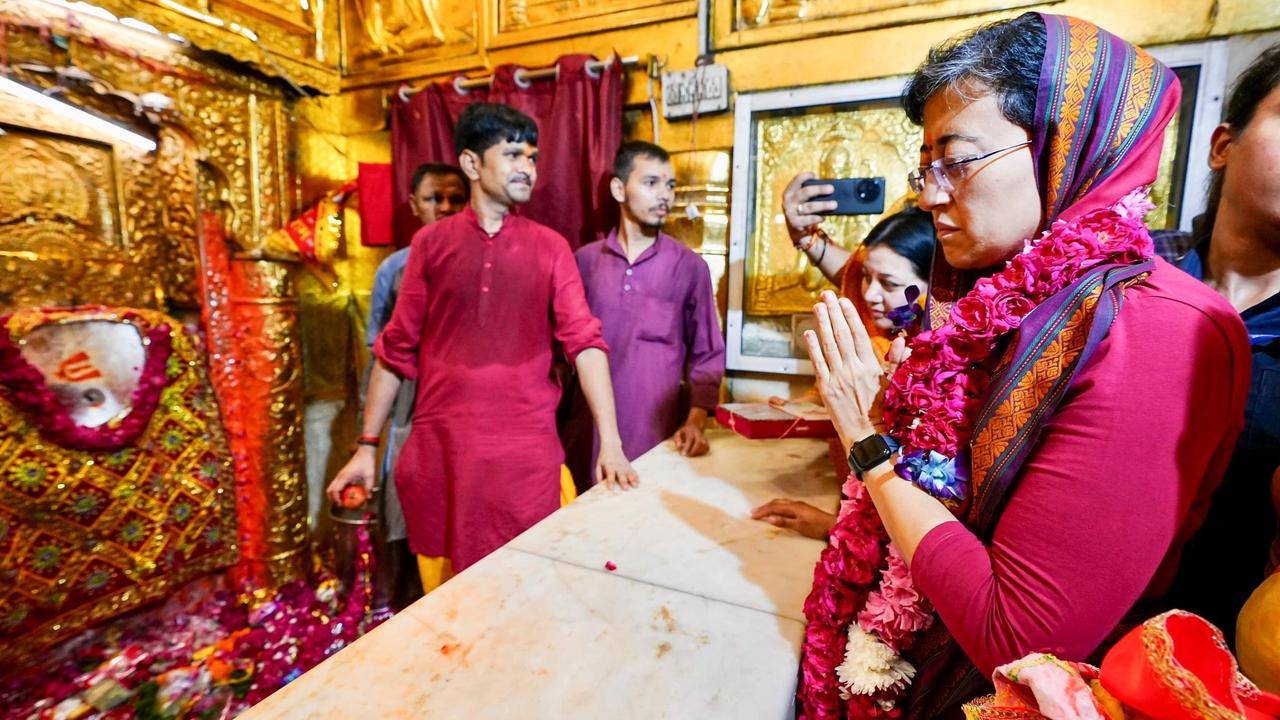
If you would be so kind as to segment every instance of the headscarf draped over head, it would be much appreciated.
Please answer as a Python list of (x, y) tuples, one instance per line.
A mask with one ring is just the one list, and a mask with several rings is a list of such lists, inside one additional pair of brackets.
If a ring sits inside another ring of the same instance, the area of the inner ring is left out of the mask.
[(1057, 219), (1069, 219), (1094, 209), (1110, 206), (1134, 188), (1151, 184), (1156, 178), (1165, 129), (1180, 105), (1180, 83), (1173, 72), (1140, 48), (1088, 22), (1070, 17), (1040, 13), (1047, 30), (1047, 46), (1040, 75), (1033, 138), (1033, 153), (1044, 210), (1046, 228)]
[[(1142, 49), (1097, 26), (1074, 17), (1037, 13), (1045, 24), (1047, 41), (1040, 74), (1032, 140), (1033, 157), (1043, 209), (1042, 230), (1058, 220), (1069, 220), (1093, 210), (1111, 206), (1131, 190), (1155, 182), (1166, 128), (1180, 105), (1180, 83), (1173, 72)], [(929, 318), (935, 328), (945, 322), (952, 303), (970, 289), (976, 277), (950, 267), (941, 252), (935, 254)]]

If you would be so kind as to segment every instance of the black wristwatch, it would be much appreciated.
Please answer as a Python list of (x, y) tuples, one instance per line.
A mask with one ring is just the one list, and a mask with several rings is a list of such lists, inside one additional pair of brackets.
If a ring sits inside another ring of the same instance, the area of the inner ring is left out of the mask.
[(851, 469), (856, 473), (861, 474), (889, 460), (899, 447), (898, 443), (886, 435), (875, 434), (853, 444), (848, 455), (848, 462)]

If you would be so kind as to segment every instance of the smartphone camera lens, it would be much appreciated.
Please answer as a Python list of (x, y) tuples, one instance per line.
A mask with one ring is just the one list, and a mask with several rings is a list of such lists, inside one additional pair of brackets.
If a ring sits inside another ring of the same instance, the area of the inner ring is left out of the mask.
[(876, 202), (879, 198), (881, 192), (878, 183), (873, 179), (867, 178), (859, 181), (855, 187), (855, 196), (860, 203), (868, 204)]

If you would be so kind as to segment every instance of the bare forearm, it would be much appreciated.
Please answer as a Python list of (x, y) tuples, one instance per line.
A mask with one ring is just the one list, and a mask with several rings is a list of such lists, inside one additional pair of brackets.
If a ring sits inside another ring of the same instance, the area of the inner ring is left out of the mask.
[[(955, 520), (951, 512), (938, 500), (896, 474), (893, 460), (889, 460), (862, 474), (862, 479), (883, 522), (890, 538), (898, 548), (909, 567), (917, 548), (925, 536), (938, 525)], [(867, 427), (858, 433), (858, 440), (874, 434), (874, 428)], [(853, 442), (845, 441), (844, 446), (847, 454)]]
[(697, 407), (691, 407), (684, 424), (703, 428), (708, 416), (708, 412), (705, 408)]
[(889, 461), (866, 473), (864, 482), (881, 517), (890, 538), (896, 545), (909, 566), (920, 543), (932, 529), (956, 519), (949, 510), (938, 500), (896, 474)]
[(375, 436), (380, 435), (389, 414), (402, 381), (379, 359), (375, 357), (371, 372), (364, 408), (361, 434)]
[(574, 361), (583, 393), (591, 410), (602, 445), (620, 444), (616, 418), (616, 412), (607, 355), (598, 348), (588, 348), (580, 353)]

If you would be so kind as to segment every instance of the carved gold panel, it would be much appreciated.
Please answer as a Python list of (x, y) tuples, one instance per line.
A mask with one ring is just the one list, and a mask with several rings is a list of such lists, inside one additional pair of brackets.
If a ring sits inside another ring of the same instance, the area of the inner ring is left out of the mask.
[(348, 84), (380, 82), (481, 66), (480, 39), (483, 34), (483, 16), (475, 0), (344, 0), (345, 53), (352, 77)]
[(209, 5), (215, 16), (242, 13), (250, 17), (258, 18), (288, 30), (301, 31), (300, 35), (305, 38), (307, 34), (314, 30), (315, 20), (309, 0), (305, 4), (297, 0), (214, 0)]
[(153, 260), (157, 249), (151, 241), (149, 218), (123, 201), (131, 189), (147, 183), (156, 175), (153, 158), (131, 146), (111, 139), (82, 124), (45, 112), (15, 97), (0, 93), (0, 157), (5, 158), (5, 171), (0, 174), (0, 312), (26, 305), (99, 303), (154, 307), (165, 292), (157, 274), (130, 272), (137, 263)]
[[(280, 89), (261, 79), (200, 60), (151, 35), (128, 31), (145, 40), (131, 47), (146, 58), (145, 62), (80, 38), (99, 28), (67, 28), (65, 13), (60, 18), (38, 14), (33, 18), (50, 23), (53, 32), (68, 34), (68, 42), (59, 46), (43, 41), (37, 27), (9, 30), (5, 43), (18, 80), (34, 87), (48, 85), (52, 77), (25, 68), (73, 66), (95, 78), (94, 84), (70, 83), (67, 100), (150, 134), (159, 146), (149, 154), (56, 115), (20, 102), (0, 102), (0, 122), (27, 129), (10, 140), (53, 134), (69, 145), (49, 145), (39, 151), (61, 161), (43, 163), (47, 183), (70, 164), (87, 174), (83, 186), (90, 187), (90, 222), (71, 212), (62, 245), (45, 244), (38, 258), (22, 239), (23, 247), (4, 246), (0, 269), (9, 271), (0, 283), (0, 305), (99, 302), (115, 305), (156, 306), (162, 299), (185, 308), (199, 305), (197, 212), (200, 206), (218, 213), (239, 249), (262, 254), (262, 239), (290, 218), (297, 203), (296, 174), (291, 163), (294, 130), (289, 105)], [(135, 115), (132, 98), (156, 92), (172, 100), (173, 107), (149, 123)], [(29, 7), (21, 0), (0, 0), (0, 12), (18, 16)], [(26, 282), (2, 285), (21, 271)], [(0, 243), (18, 244), (12, 231)], [(25, 187), (40, 188), (40, 183), (22, 181)], [(60, 190), (69, 202), (76, 197)], [(94, 237), (81, 243), (71, 238)]]
[(7, 248), (35, 252), (50, 243), (99, 244), (113, 250), (123, 246), (117, 198), (117, 180), (114, 148), (109, 144), (85, 139), (40, 132), (0, 122), (0, 156), (4, 157), (6, 169), (0, 176), (0, 234)]
[(722, 324), (727, 296), (725, 285), (728, 247), (732, 157), (730, 150), (698, 150), (672, 153), (671, 160), (677, 180), (675, 199), (670, 216), (663, 230), (701, 255), (708, 266)]
[[(760, 118), (756, 126), (756, 178), (753, 192), (756, 211), (748, 241), (745, 310), (750, 315), (785, 315), (808, 312), (823, 290), (831, 287), (813, 265), (792, 247), (781, 210), (782, 191), (795, 175), (808, 170), (823, 178), (884, 176), (886, 180), (886, 208), (907, 191), (906, 175), (918, 164), (922, 130), (911, 124), (896, 102), (887, 101), (854, 109), (796, 115), (789, 113)], [(845, 247), (857, 244), (882, 215), (832, 216), (823, 223), (832, 238)]]
[(705, 150), (671, 153), (671, 160), (677, 181), (671, 216), (663, 230), (701, 254), (726, 255), (728, 247), (728, 218), (730, 195), (731, 153), (726, 150)]
[(1052, 3), (1059, 0), (957, 0), (712, 0), (713, 44), (717, 50), (788, 41), (821, 35), (900, 25)]
[(290, 164), (292, 133), (289, 108), (282, 92), (267, 83), (198, 62), (182, 54), (168, 59), (172, 64), (208, 77), (206, 82), (188, 81), (170, 74), (155, 73), (78, 43), (71, 46), (75, 64), (118, 89), (133, 93), (160, 91), (174, 100), (178, 126), (191, 137), (201, 162), (207, 163), (221, 180), (220, 191), (226, 212), (230, 239), (241, 249), (261, 253), (265, 236), (288, 221), (296, 204), (293, 194), (294, 177)]
[[(151, 25), (163, 32), (177, 34), (198, 48), (217, 52), (253, 66), (269, 76), (283, 77), (300, 86), (309, 86), (325, 92), (337, 92), (341, 83), (339, 65), (341, 58), (339, 0), (95, 0), (94, 4), (119, 17), (131, 17)], [(153, 49), (167, 47), (171, 52), (180, 47), (163, 37), (130, 30), (110, 21), (78, 13), (76, 20), (93, 35), (105, 38), (115, 44), (151, 55)], [(53, 24), (65, 23), (67, 12), (65, 8), (38, 0), (3, 0), (4, 13), (23, 18), (42, 18)]]
[(696, 1), (688, 0), (488, 0), (496, 21), (488, 46), (501, 47), (571, 36), (586, 32), (640, 25), (695, 15), (697, 11)]

